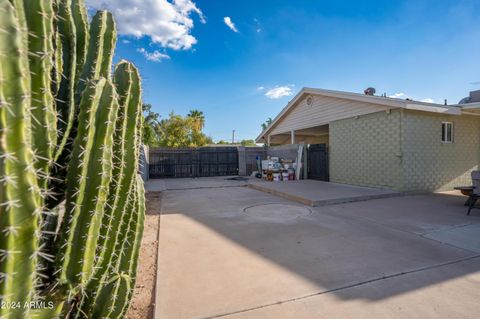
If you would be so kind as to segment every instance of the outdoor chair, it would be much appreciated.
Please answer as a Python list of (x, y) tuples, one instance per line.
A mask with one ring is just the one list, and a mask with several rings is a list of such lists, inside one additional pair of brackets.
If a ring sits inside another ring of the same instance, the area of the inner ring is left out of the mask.
[(472, 171), (471, 174), (473, 190), (469, 198), (468, 203), (469, 203), (467, 215), (470, 215), (471, 210), (474, 206), (476, 202), (480, 197), (480, 171)]

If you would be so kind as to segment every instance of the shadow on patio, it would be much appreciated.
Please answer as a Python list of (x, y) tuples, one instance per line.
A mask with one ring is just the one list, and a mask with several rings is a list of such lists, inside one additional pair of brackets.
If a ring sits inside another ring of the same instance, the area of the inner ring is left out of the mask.
[[(443, 283), (480, 272), (480, 211), (476, 210), (471, 217), (465, 216), (464, 197), (447, 194), (439, 194), (391, 198), (313, 208), (308, 208), (299, 204), (243, 187), (168, 191), (163, 194), (160, 240), (159, 289), (160, 310), (163, 317), (204, 317), (235, 313), (331, 292), (340, 300), (360, 299), (374, 302), (433, 287), (441, 287)], [(471, 239), (474, 243), (462, 241), (461, 236), (450, 242), (451, 238), (446, 232), (469, 227), (477, 236)], [(266, 204), (265, 209), (275, 202), (274, 214), (267, 217), (244, 212), (246, 207)], [(457, 290), (468, 293), (467, 299), (480, 297), (478, 290), (472, 294), (474, 283), (480, 279), (476, 278), (462, 282)], [(293, 218), (287, 214), (300, 208), (312, 211)]]

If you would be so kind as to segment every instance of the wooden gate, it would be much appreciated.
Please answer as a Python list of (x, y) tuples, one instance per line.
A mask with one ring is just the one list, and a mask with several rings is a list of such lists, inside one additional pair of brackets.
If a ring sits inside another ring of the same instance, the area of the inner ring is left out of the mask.
[(328, 149), (326, 144), (311, 144), (308, 148), (307, 156), (308, 162), (308, 178), (311, 179), (326, 181), (329, 181), (329, 176)]
[(150, 178), (200, 177), (217, 176), (225, 176), (238, 175), (238, 151), (236, 147), (201, 147), (199, 148), (151, 148), (149, 156), (150, 161), (149, 166), (149, 172)]

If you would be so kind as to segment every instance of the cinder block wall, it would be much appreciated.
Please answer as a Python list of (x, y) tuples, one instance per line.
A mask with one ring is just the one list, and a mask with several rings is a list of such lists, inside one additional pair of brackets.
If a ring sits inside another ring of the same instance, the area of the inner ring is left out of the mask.
[[(403, 114), (402, 128), (403, 134), (403, 169), (404, 191), (431, 191), (452, 190), (454, 186), (465, 185), (471, 185), (470, 172), (479, 168), (480, 158), (480, 118), (473, 116), (466, 116), (440, 115), (417, 111), (405, 110)], [(454, 122), (454, 142), (450, 144), (441, 143), (441, 125), (442, 121)]]
[(349, 184), (403, 190), (403, 177), (401, 155), (401, 110), (393, 110), (389, 112), (383, 111), (361, 116), (332, 122), (329, 126), (330, 181)]

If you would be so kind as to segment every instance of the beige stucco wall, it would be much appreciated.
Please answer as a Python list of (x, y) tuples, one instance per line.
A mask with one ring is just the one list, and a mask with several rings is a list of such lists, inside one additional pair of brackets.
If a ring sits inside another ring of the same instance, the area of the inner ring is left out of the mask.
[(330, 174), (330, 180), (335, 182), (366, 186), (389, 188), (398, 190), (402, 189), (402, 182), (403, 178), (401, 156), (401, 110), (393, 110), (389, 112), (385, 111), (332, 122), (329, 126)]
[[(427, 191), (450, 190), (455, 186), (471, 184), (470, 172), (477, 169), (480, 161), (480, 117), (468, 116), (439, 115), (423, 112), (404, 110), (403, 115), (402, 127), (403, 135), (403, 175), (405, 191)], [(441, 143), (441, 125), (442, 121), (454, 122), (454, 142), (450, 144)]]
[[(354, 116), (372, 113), (387, 109), (386, 106), (375, 104), (330, 97), (314, 95), (308, 95), (298, 101), (296, 106), (292, 108), (290, 112), (285, 115), (283, 119), (274, 126), (269, 134), (277, 134), (288, 133), (292, 130), (298, 130), (328, 124), (335, 120), (354, 117)], [(306, 101), (308, 96), (312, 97), (312, 104), (308, 105)]]

